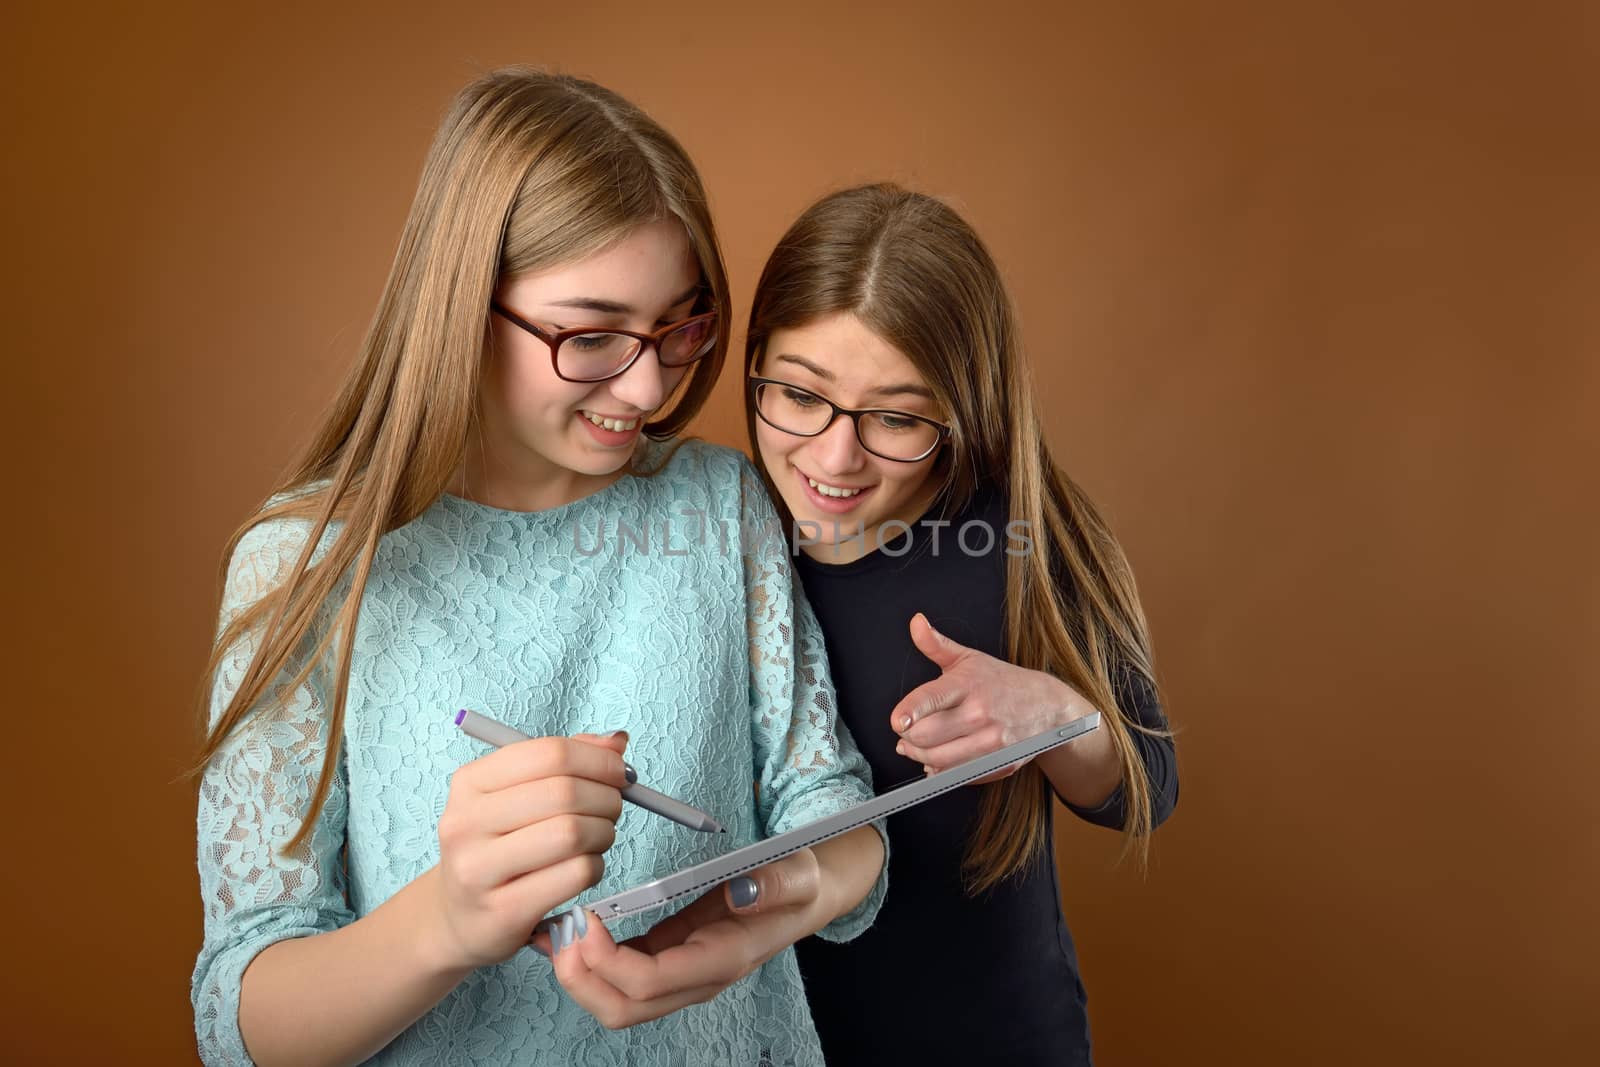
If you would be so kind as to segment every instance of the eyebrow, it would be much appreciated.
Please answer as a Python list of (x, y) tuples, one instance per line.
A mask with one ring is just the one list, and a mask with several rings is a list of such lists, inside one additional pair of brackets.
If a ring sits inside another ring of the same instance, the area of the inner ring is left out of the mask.
[[(924, 386), (912, 383), (900, 383), (867, 390), (866, 396), (886, 396), (907, 395), (920, 397), (931, 401), (935, 399), (931, 390)], [(834, 375), (803, 356), (787, 353), (775, 357), (777, 362), (789, 362), (801, 367), (827, 382), (835, 381)]]
[[(630, 304), (593, 297), (576, 297), (565, 300), (548, 302), (545, 306), (595, 311), (601, 313), (619, 315), (630, 315), (636, 313), (636, 309)], [(686, 302), (700, 293), (703, 287), (702, 283), (698, 281), (667, 305), (670, 309)]]

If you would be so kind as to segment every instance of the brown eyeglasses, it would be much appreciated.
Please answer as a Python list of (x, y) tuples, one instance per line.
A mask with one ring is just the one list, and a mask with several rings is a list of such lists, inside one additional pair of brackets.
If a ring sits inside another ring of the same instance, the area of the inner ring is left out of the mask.
[(624, 374), (649, 344), (654, 347), (661, 366), (674, 368), (690, 365), (709, 353), (716, 342), (718, 315), (715, 311), (701, 314), (668, 325), (650, 334), (616, 329), (582, 327), (549, 332), (526, 320), (494, 299), (491, 309), (510, 322), (541, 340), (550, 348), (553, 368), (557, 376), (567, 381), (589, 383), (602, 381)]

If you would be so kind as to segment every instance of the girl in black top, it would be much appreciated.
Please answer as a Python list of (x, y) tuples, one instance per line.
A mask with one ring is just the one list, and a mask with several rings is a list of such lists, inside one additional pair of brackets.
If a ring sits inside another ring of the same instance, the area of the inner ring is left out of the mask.
[(1175, 756), (1153, 680), (1147, 628), (1127, 560), (1090, 500), (1052, 461), (1021, 354), (1013, 314), (996, 266), (970, 226), (939, 201), (886, 184), (835, 193), (809, 208), (782, 239), (765, 267), (753, 305), (746, 349), (751, 443), (801, 553), (799, 572), (824, 631), (842, 718), (872, 765), (879, 792), (1099, 710), (1102, 728), (1024, 764), (890, 818), (890, 892), (874, 927), (849, 945), (807, 940), (797, 945), (809, 1001), (829, 1063), (1088, 1064), (1091, 1055), (1084, 993), (1061, 909), (1051, 830), (1054, 794), (1082, 819), (1123, 830), (1129, 850), (1142, 860), (1152, 831), (1172, 811), (1178, 792)]

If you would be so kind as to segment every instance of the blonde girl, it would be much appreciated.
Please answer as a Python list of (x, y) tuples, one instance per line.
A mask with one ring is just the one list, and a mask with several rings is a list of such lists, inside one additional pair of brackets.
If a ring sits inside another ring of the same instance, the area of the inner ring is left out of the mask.
[[(810, 933), (849, 939), (869, 924), (883, 895), (883, 840), (871, 826), (782, 862), (656, 926), (603, 927), (582, 909), (566, 910), (554, 937), (525, 952), (535, 922), (589, 890), (608, 893), (855, 804), (872, 792), (862, 759), (837, 723), (815, 618), (792, 594), (789, 562), (777, 544), (704, 536), (773, 514), (758, 478), (738, 454), (692, 442), (667, 446), (708, 397), (726, 350), (728, 291), (702, 184), (680, 145), (615, 93), (574, 78), (510, 69), (477, 80), (460, 94), (435, 139), (369, 334), (345, 386), (300, 463), (228, 545), (220, 637), (214, 654), (198, 824), (205, 935), (192, 986), (200, 1051), (212, 1063), (820, 1063), (790, 943)], [(730, 833), (719, 841), (621, 802), (624, 751), (643, 781), (718, 817)], [(461, 706), (499, 718), (535, 738), (488, 754), (451, 724)]]

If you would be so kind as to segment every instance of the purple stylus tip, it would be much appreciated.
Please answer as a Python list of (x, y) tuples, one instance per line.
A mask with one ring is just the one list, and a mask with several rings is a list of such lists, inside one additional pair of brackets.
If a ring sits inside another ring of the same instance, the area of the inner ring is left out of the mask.
[(455, 725), (460, 726), (464, 720), (467, 710), (462, 708), (457, 714), (455, 718)]

